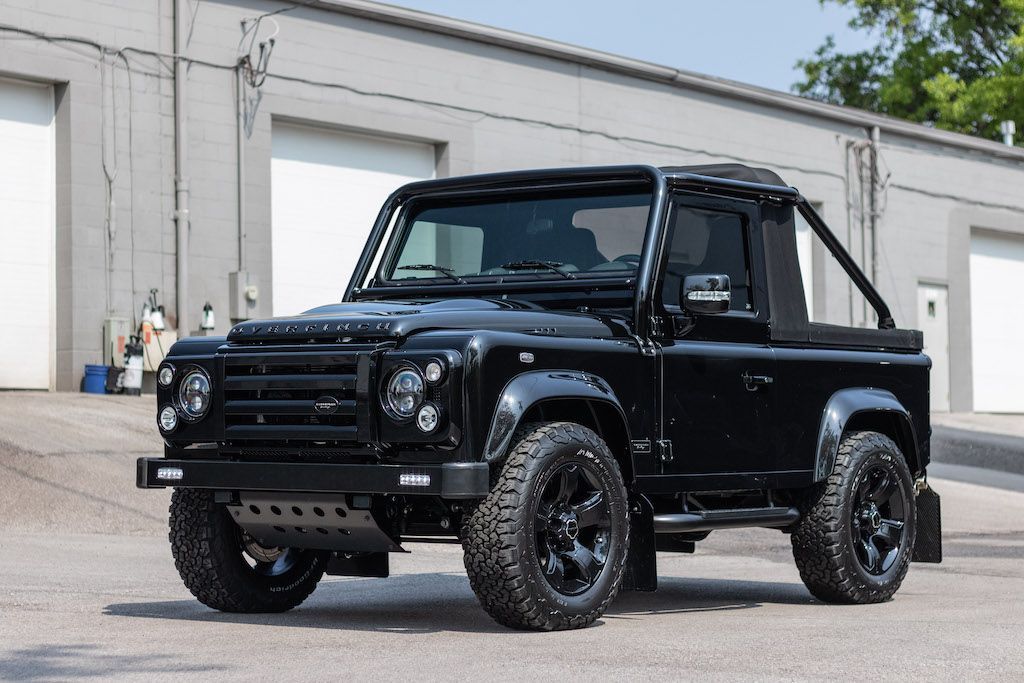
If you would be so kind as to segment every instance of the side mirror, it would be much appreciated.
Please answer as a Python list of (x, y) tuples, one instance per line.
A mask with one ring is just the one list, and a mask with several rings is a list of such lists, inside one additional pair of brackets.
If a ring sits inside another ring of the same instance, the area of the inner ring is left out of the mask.
[(728, 275), (720, 274), (687, 275), (683, 281), (680, 299), (680, 307), (685, 311), (695, 314), (715, 314), (727, 312), (730, 308), (731, 296), (731, 283)]

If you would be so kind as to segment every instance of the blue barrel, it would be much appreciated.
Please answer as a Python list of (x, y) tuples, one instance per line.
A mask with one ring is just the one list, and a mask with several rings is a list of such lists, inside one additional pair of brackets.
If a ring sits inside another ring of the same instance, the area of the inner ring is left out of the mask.
[(86, 364), (83, 385), (83, 391), (89, 393), (100, 394), (104, 394), (108, 370), (107, 366), (103, 365)]

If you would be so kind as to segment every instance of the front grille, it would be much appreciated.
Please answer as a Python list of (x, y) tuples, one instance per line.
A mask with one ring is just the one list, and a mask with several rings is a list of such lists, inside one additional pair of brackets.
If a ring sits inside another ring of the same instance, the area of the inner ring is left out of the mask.
[[(223, 374), (225, 437), (228, 441), (251, 440), (272, 441), (355, 442), (359, 435), (357, 384), (360, 357), (368, 355), (373, 347), (360, 347), (337, 350), (298, 350), (290, 351), (255, 349), (231, 350), (224, 357)], [(337, 403), (334, 412), (317, 411), (315, 405), (324, 402)]]

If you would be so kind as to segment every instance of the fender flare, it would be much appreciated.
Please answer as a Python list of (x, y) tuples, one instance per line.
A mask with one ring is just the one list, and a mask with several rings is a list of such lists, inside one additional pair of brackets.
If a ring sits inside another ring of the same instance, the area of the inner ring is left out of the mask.
[[(814, 474), (814, 482), (821, 481), (828, 477), (834, 467), (841, 441), (847, 425), (854, 416), (869, 412), (894, 414), (904, 424), (912, 441), (913, 448), (917, 449), (917, 439), (909, 412), (889, 390), (866, 387), (854, 387), (839, 390), (832, 394), (825, 406), (821, 420), (817, 440)], [(907, 453), (906, 456), (916, 458), (917, 453)]]
[[(583, 372), (570, 370), (539, 370), (522, 373), (514, 377), (506, 384), (498, 398), (484, 446), (484, 461), (492, 462), (504, 456), (509, 450), (513, 436), (524, 416), (533, 407), (548, 400), (575, 399), (591, 402), (601, 402), (612, 406), (618, 414), (627, 433), (627, 443), (629, 443), (629, 428), (624, 411), (616, 395), (607, 382), (598, 376)], [(632, 452), (623, 455), (632, 459)]]

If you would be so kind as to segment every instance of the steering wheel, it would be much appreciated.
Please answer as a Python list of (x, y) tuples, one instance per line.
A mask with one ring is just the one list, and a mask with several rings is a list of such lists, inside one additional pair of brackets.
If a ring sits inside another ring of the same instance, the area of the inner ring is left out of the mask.
[(638, 265), (641, 259), (641, 255), (637, 254), (623, 254), (613, 259), (613, 262), (636, 263)]

